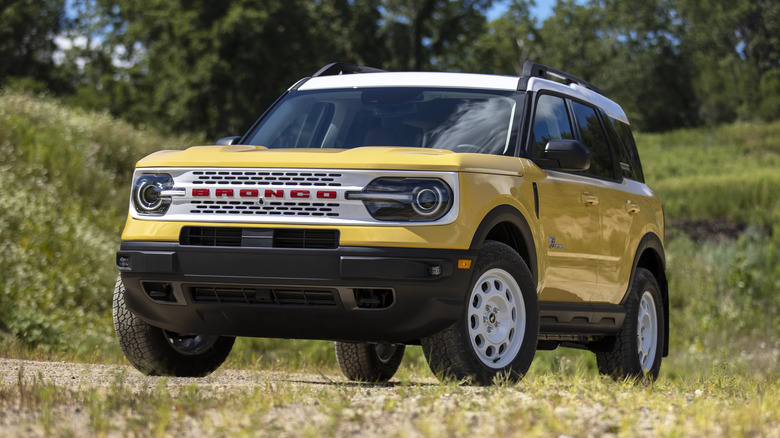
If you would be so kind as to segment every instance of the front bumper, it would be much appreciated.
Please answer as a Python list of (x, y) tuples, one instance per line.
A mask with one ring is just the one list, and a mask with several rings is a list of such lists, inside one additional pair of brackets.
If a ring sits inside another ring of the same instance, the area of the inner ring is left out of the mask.
[(173, 332), (238, 336), (404, 343), (414, 343), (449, 326), (461, 317), (473, 270), (458, 268), (458, 259), (476, 260), (476, 251), (443, 249), (343, 247), (333, 249), (309, 249), (183, 246), (178, 243), (125, 241), (117, 254), (117, 263), (126, 291), (125, 301), (132, 312), (147, 323)]

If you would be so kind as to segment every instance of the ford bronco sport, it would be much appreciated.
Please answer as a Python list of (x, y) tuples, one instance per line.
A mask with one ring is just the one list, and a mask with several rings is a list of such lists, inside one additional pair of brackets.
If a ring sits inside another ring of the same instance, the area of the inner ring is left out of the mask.
[(244, 136), (223, 138), (215, 145), (155, 153), (139, 161), (133, 176), (129, 213), (116, 259), (120, 274), (112, 301), (115, 329), (127, 359), (144, 374), (198, 376), (212, 372), (227, 358), (236, 336), (333, 340), (340, 367), (348, 378), (360, 381), (386, 381), (395, 374), (407, 345), (420, 345), (436, 376), (487, 385), (497, 377), (517, 381), (527, 372), (537, 349), (584, 348), (595, 352), (599, 371), (616, 378), (656, 377), (668, 346), (668, 297), (663, 244), (664, 226), (661, 203), (644, 183), (642, 169), (626, 114), (596, 87), (568, 73), (527, 62), (520, 77), (451, 73), (391, 72), (336, 62), (293, 84)]

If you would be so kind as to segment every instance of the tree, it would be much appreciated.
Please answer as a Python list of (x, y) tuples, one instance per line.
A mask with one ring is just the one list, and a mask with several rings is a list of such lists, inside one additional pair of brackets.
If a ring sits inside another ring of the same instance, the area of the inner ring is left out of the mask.
[(484, 31), (486, 22), (485, 13), (494, 0), (385, 0), (381, 3), (383, 11), (381, 32), (386, 56), (382, 67), (393, 70), (411, 70), (420, 71), (434, 69), (445, 70), (456, 63), (452, 61), (463, 51)]
[(678, 0), (679, 7), (686, 31), (682, 42), (695, 54), (693, 70), (697, 95), (701, 102), (700, 115), (705, 122), (712, 123), (728, 122), (738, 118), (748, 119), (763, 115), (767, 106), (774, 106), (770, 101), (763, 105), (764, 100), (777, 100), (775, 96), (762, 93), (762, 86), (766, 89), (774, 81), (773, 77), (780, 68), (780, 0), (741, 1), (721, 0)]
[(471, 44), (461, 50), (454, 58), (451, 63), (453, 68), (461, 71), (491, 74), (520, 75), (525, 61), (538, 58), (541, 47), (535, 42), (539, 39), (537, 20), (530, 15), (530, 9), (534, 4), (534, 0), (513, 0), (504, 14), (486, 25), (486, 30), (473, 38)]
[(64, 0), (0, 0), (0, 61), (0, 86), (13, 77), (19, 78), (23, 77), (42, 82), (52, 88), (59, 89), (64, 88), (65, 84), (57, 80), (53, 58), (56, 48), (54, 38), (67, 27), (64, 9)]

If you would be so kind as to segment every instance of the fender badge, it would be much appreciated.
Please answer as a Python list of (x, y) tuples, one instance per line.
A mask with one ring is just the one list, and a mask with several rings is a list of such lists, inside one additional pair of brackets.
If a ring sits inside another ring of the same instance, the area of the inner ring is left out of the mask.
[(556, 237), (554, 236), (550, 236), (548, 237), (549, 247), (551, 249), (562, 249), (565, 247), (564, 246), (560, 244), (556, 244)]

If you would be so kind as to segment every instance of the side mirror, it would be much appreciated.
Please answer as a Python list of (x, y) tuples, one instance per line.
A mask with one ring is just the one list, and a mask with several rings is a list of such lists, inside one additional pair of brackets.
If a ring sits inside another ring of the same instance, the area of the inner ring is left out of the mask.
[(237, 136), (229, 136), (227, 137), (223, 137), (216, 141), (216, 145), (233, 145), (238, 144), (240, 140), (243, 137)]
[(579, 141), (575, 140), (569, 140), (555, 139), (548, 142), (545, 147), (544, 152), (544, 167), (564, 170), (577, 171), (583, 171), (588, 169), (590, 165), (590, 153), (587, 147)]

